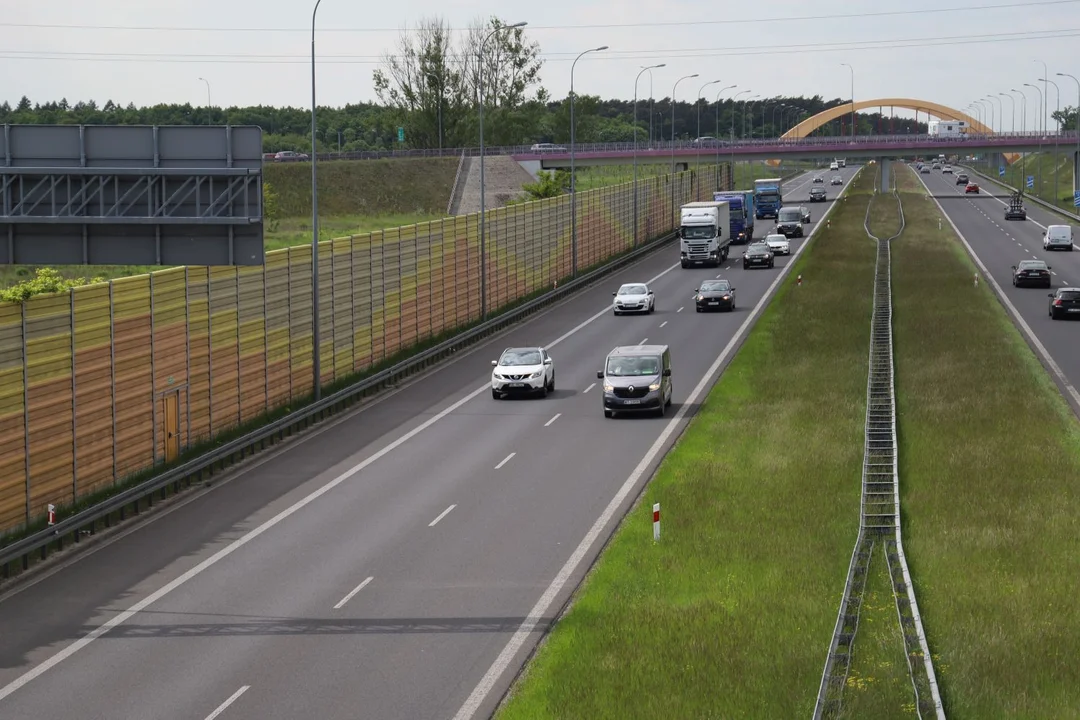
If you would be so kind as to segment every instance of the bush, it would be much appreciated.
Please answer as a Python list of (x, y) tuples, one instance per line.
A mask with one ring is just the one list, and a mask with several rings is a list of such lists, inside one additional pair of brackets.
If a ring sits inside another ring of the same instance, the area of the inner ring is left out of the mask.
[(69, 291), (73, 288), (106, 281), (101, 276), (89, 279), (81, 277), (75, 278), (66, 278), (53, 268), (43, 267), (37, 269), (35, 277), (6, 289), (0, 290), (0, 300), (11, 303), (20, 303), (35, 295), (48, 294)]

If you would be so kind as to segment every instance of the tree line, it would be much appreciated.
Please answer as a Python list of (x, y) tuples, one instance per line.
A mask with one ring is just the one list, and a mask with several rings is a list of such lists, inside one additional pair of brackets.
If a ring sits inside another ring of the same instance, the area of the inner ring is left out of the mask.
[[(491, 146), (570, 141), (570, 98), (553, 99), (539, 83), (543, 61), (539, 44), (528, 39), (524, 28), (505, 28), (497, 18), (477, 21), (465, 32), (456, 35), (442, 18), (428, 18), (401, 34), (393, 52), (387, 52), (373, 78), (377, 102), (318, 108), (316, 142), (319, 152), (474, 147), (479, 141), (479, 106), (483, 103), (485, 143)], [(264, 130), (264, 151), (310, 150), (310, 111), (302, 108), (265, 106), (210, 108), (177, 103), (142, 107), (109, 100), (100, 105), (92, 100), (34, 102), (25, 96), (13, 107), (9, 102), (0, 103), (0, 123), (37, 124), (258, 125)], [(760, 98), (752, 101), (708, 98), (697, 101), (676, 101), (673, 114), (670, 97), (647, 99), (638, 94), (637, 124), (639, 141), (671, 138), (689, 139), (700, 135), (777, 137), (799, 121), (850, 100), (800, 96)], [(579, 142), (626, 142), (634, 139), (634, 101), (579, 94), (575, 99), (576, 137)], [(926, 133), (926, 123), (863, 112), (857, 114), (857, 133)], [(819, 134), (850, 133), (846, 116), (815, 131)], [(1054, 114), (1067, 130), (1076, 126), (1077, 111), (1070, 107)], [(399, 127), (404, 131), (404, 142), (399, 142)]]

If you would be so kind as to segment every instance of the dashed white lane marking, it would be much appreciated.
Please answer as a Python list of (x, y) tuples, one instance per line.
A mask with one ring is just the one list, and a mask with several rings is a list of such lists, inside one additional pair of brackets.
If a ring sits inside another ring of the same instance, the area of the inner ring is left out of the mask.
[(678, 307), (677, 313), (683, 311), (684, 307), (680, 307), (679, 309)]
[(433, 527), (440, 521), (445, 517), (455, 508), (456, 508), (456, 504), (452, 504), (441, 513), (430, 523), (429, 522), (429, 527)]
[(544, 427), (547, 427), (554, 423), (560, 416), (561, 418), (561, 413), (556, 413), (550, 420), (545, 423)]
[(205, 720), (214, 720), (217, 718), (247, 691), (251, 687), (248, 685), (244, 685), (224, 702), (215, 709), (211, 714), (207, 716)]
[(336, 610), (340, 609), (374, 579), (369, 576), (364, 580), (332, 608)]
[(668, 321), (663, 321), (665, 322), (661, 323), (659, 327), (661, 328), (667, 325), (668, 323)]
[(496, 470), (500, 469), (508, 463), (516, 454), (516, 452), (512, 452), (503, 459), (503, 460), (498, 463), (495, 467)]
[(648, 337), (644, 338), (638, 344), (638, 346), (643, 346), (648, 341)]
[(596, 383), (593, 383), (584, 389), (583, 393), (587, 393), (588, 392), (595, 387)]

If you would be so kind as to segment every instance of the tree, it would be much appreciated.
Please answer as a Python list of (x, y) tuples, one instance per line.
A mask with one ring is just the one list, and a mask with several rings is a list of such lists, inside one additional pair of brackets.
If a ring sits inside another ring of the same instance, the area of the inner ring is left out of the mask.
[(538, 180), (534, 183), (527, 183), (522, 185), (522, 189), (528, 194), (526, 201), (538, 200), (548, 198), (557, 197), (568, 191), (570, 187), (570, 174), (567, 170), (541, 171), (537, 173)]
[(1063, 131), (1077, 130), (1077, 127), (1078, 109), (1068, 106), (1060, 111), (1055, 111), (1052, 115), (1053, 119), (1059, 122)]

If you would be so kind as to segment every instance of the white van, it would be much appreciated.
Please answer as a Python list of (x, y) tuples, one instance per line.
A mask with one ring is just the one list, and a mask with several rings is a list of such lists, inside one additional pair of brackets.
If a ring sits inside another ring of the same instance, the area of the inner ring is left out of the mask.
[(1044, 250), (1052, 250), (1061, 249), (1071, 251), (1073, 250), (1073, 240), (1072, 227), (1068, 225), (1049, 225), (1044, 233)]
[(839, 169), (839, 165), (837, 161), (833, 161), (830, 165), (830, 170), (835, 171)]

